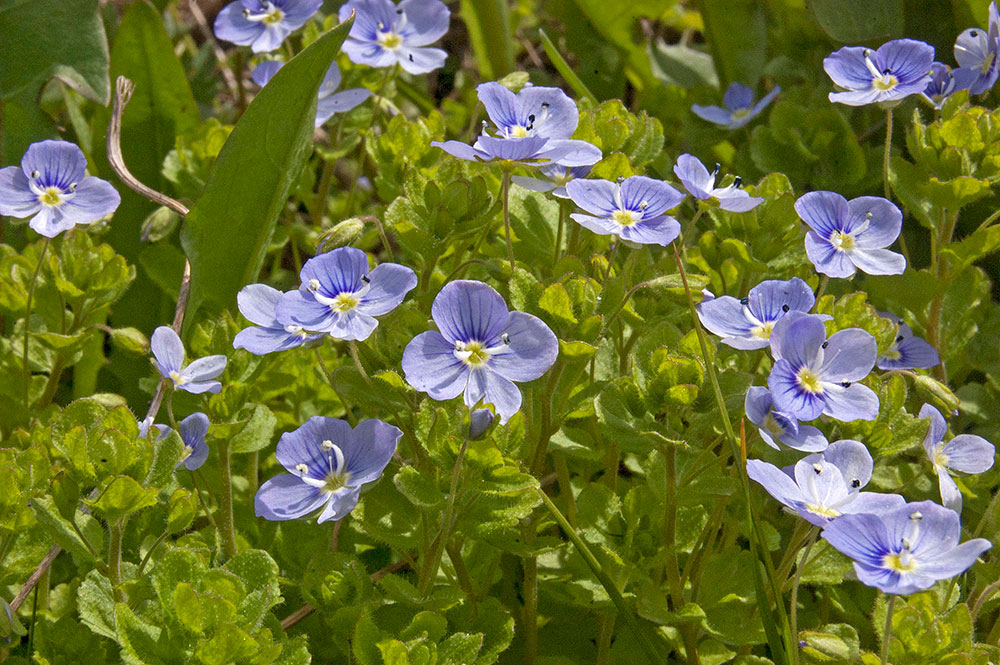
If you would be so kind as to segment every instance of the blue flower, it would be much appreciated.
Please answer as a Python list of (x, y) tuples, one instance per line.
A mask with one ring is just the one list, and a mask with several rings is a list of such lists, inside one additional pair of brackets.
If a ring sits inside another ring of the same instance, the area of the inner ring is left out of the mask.
[(929, 501), (906, 504), (883, 514), (858, 514), (846, 515), (830, 523), (823, 531), (823, 537), (836, 549), (854, 560), (855, 572), (862, 583), (890, 594), (911, 594), (931, 587), (937, 582), (959, 575), (972, 566), (980, 555), (993, 546), (989, 541), (979, 538), (960, 544), (961, 530), (958, 514)]
[(812, 289), (801, 279), (797, 277), (787, 281), (769, 280), (760, 283), (751, 289), (746, 297), (738, 300), (731, 296), (721, 296), (700, 304), (697, 308), (700, 320), (707, 329), (722, 338), (721, 342), (738, 349), (756, 349), (768, 347), (773, 326), (790, 311), (808, 312), (814, 305), (815, 299)]
[(745, 412), (748, 420), (758, 426), (760, 435), (766, 444), (776, 449), (780, 449), (775, 440), (790, 448), (806, 452), (819, 452), (827, 449), (828, 441), (818, 428), (799, 424), (797, 418), (774, 410), (773, 399), (768, 389), (760, 386), (750, 386), (745, 399)]
[(585, 177), (590, 173), (592, 166), (567, 167), (557, 164), (544, 166), (539, 169), (545, 179), (521, 176), (512, 176), (512, 181), (521, 187), (532, 191), (544, 193), (550, 192), (556, 197), (565, 199), (570, 198), (565, 187), (572, 180)]
[(768, 379), (768, 384), (776, 410), (802, 420), (812, 420), (824, 414), (841, 421), (874, 420), (879, 413), (879, 399), (871, 389), (857, 382), (865, 378), (873, 368), (877, 353), (877, 342), (868, 332), (857, 328), (841, 330), (827, 339), (824, 322), (819, 316), (801, 314), (786, 316), (775, 325), (770, 342), (775, 361)]
[(263, 484), (255, 496), (255, 514), (268, 520), (283, 521), (304, 517), (322, 508), (318, 523), (344, 518), (356, 506), (363, 485), (377, 481), (394, 454), (402, 431), (380, 420), (366, 419), (352, 429), (347, 422), (334, 418), (313, 416), (297, 429), (282, 435), (277, 445), (276, 459), (289, 472), (274, 477)]
[[(204, 413), (195, 412), (182, 420), (178, 425), (179, 433), (184, 445), (183, 459), (178, 463), (178, 467), (182, 464), (189, 470), (193, 471), (201, 467), (207, 459), (210, 452), (205, 440), (210, 423), (208, 418)], [(171, 428), (163, 425), (154, 425), (159, 431), (158, 441), (166, 437), (171, 432)]]
[(837, 193), (825, 191), (814, 191), (799, 197), (794, 206), (799, 216), (812, 230), (806, 234), (805, 248), (817, 271), (831, 277), (845, 278), (854, 275), (857, 269), (872, 275), (901, 274), (906, 270), (906, 260), (902, 255), (885, 249), (897, 239), (901, 231), (902, 215), (896, 206), (882, 197), (864, 196), (849, 201)]
[(732, 130), (744, 127), (766, 107), (767, 107), (780, 92), (780, 86), (776, 86), (758, 102), (754, 104), (754, 96), (752, 88), (738, 82), (732, 82), (727, 89), (723, 97), (725, 108), (716, 106), (706, 106), (695, 104), (691, 107), (693, 113), (705, 120)]
[(738, 175), (729, 186), (716, 188), (715, 183), (720, 168), (717, 163), (715, 169), (711, 174), (704, 165), (696, 158), (689, 154), (683, 154), (678, 158), (673, 170), (675, 174), (681, 181), (686, 190), (699, 200), (715, 200), (721, 209), (733, 212), (748, 212), (764, 201), (761, 197), (751, 197), (748, 193), (741, 189), (742, 180)]
[(340, 7), (338, 15), (340, 21), (346, 20), (356, 10), (356, 18), (348, 37), (343, 46), (343, 50), (353, 62), (379, 68), (389, 67), (397, 63), (410, 74), (423, 74), (442, 67), (447, 55), (445, 51), (427, 46), (442, 38), (449, 28), (450, 12), (446, 5), (439, 0), (404, 0), (397, 5), (390, 0), (349, 0)]
[(256, 53), (272, 51), (278, 49), (287, 36), (293, 31), (303, 26), (307, 20), (317, 12), (322, 4), (322, 0), (237, 0), (224, 7), (217, 16), (214, 25), (214, 31), (217, 38), (239, 45), (248, 45)]
[(930, 74), (934, 57), (934, 48), (924, 42), (908, 39), (898, 39), (887, 42), (876, 50), (860, 47), (843, 47), (824, 59), (824, 69), (836, 85), (846, 91), (829, 93), (829, 101), (858, 106), (874, 103), (895, 102), (913, 94), (923, 92), (930, 81)]
[(151, 349), (154, 356), (154, 363), (162, 377), (171, 380), (175, 388), (194, 394), (200, 394), (206, 392), (218, 393), (221, 389), (221, 383), (213, 380), (223, 372), (228, 361), (224, 355), (214, 355), (195, 360), (188, 365), (184, 365), (185, 354), (183, 345), (177, 333), (171, 327), (161, 326), (154, 331), (150, 341)]
[(947, 430), (947, 424), (941, 413), (934, 407), (925, 403), (919, 413), (919, 418), (930, 418), (931, 423), (923, 444), (928, 457), (931, 462), (938, 477), (940, 494), (943, 506), (961, 514), (963, 499), (960, 491), (949, 470), (972, 474), (983, 473), (993, 466), (995, 454), (995, 447), (983, 438), (975, 435), (963, 434), (956, 436), (946, 443), (943, 440)]
[(88, 224), (101, 219), (116, 210), (120, 202), (120, 196), (112, 186), (103, 180), (85, 174), (86, 160), (80, 148), (70, 142), (47, 140), (30, 145), (22, 158), (21, 166), (0, 169), (0, 214), (20, 218), (31, 218), (28, 225), (41, 235), (50, 238), (71, 229), (77, 224)]
[(501, 160), (527, 163), (533, 165), (559, 165), (565, 167), (591, 166), (601, 159), (602, 153), (596, 146), (584, 141), (570, 139), (578, 124), (579, 116), (576, 105), (560, 88), (527, 86), (516, 95), (506, 87), (496, 82), (488, 82), (477, 86), (477, 94), (494, 126), (495, 136), (486, 133), (486, 123), (483, 132), (472, 146), (454, 140), (431, 143), (454, 156), (469, 161), (484, 161)]
[(502, 296), (489, 286), (479, 281), (459, 280), (445, 284), (432, 304), (432, 317), (439, 330), (421, 333), (410, 341), (403, 353), (402, 364), (406, 379), (411, 385), (436, 400), (450, 400), (463, 393), (465, 405), (471, 408), (481, 402), (493, 405), (503, 424), (521, 408), (522, 396), (515, 383), (537, 379), (549, 369), (558, 355), (558, 340), (546, 324), (535, 316), (520, 312), (509, 312)]
[(668, 245), (678, 237), (681, 225), (671, 216), (664, 213), (680, 204), (685, 195), (665, 182), (642, 176), (634, 176), (616, 182), (590, 179), (576, 179), (566, 184), (566, 191), (575, 204), (590, 214), (572, 213), (572, 219), (596, 234), (617, 236), (634, 243)]
[(879, 311), (879, 316), (889, 319), (898, 325), (898, 332), (897, 336), (885, 354), (879, 357), (876, 364), (878, 368), (883, 370), (904, 369), (928, 369), (940, 364), (940, 358), (934, 347), (924, 340), (914, 336), (911, 328), (898, 317), (890, 313)]
[(353, 247), (341, 247), (310, 259), (303, 266), (300, 273), (301, 285), (298, 290), (283, 294), (276, 307), (275, 313), (277, 321), (286, 325), (295, 325), (309, 331), (329, 333), (335, 339), (360, 341), (368, 338), (379, 323), (374, 317), (386, 314), (398, 306), (418, 282), (413, 269), (393, 263), (384, 263), (370, 270), (366, 253)]
[(906, 503), (902, 496), (859, 491), (871, 480), (873, 462), (871, 455), (862, 443), (852, 440), (841, 440), (831, 444), (824, 452), (807, 456), (795, 464), (793, 469), (786, 471), (763, 461), (751, 459), (747, 461), (747, 475), (762, 486), (771, 496), (811, 523), (823, 527), (847, 514), (862, 513), (880, 513), (897, 508)]
[(973, 70), (959, 68), (954, 70), (942, 63), (936, 62), (932, 64), (931, 79), (926, 88), (920, 95), (933, 107), (940, 110), (949, 96), (960, 90), (969, 89), (978, 76)]
[(241, 289), (237, 296), (238, 307), (243, 316), (256, 325), (241, 330), (235, 337), (233, 343), (234, 348), (242, 348), (256, 355), (262, 355), (273, 352), (287, 350), (324, 337), (324, 333), (310, 333), (294, 323), (284, 323), (278, 320), (276, 313), (277, 305), (282, 295), (280, 291), (263, 284), (252, 284)]
[(960, 72), (969, 75), (968, 88), (971, 94), (981, 94), (992, 88), (1000, 75), (1000, 16), (995, 2), (990, 2), (988, 29), (969, 28), (962, 32), (957, 39), (954, 46), (954, 57), (961, 67), (955, 71), (956, 77)]
[[(337, 91), (342, 79), (342, 74), (334, 61), (328, 70), (320, 86), (315, 123), (316, 128), (322, 126), (332, 115), (349, 111), (361, 104), (371, 96), (371, 92), (365, 88), (355, 88)], [(285, 64), (280, 61), (269, 60), (259, 63), (250, 76), (257, 85), (262, 87), (267, 84), (277, 71)]]

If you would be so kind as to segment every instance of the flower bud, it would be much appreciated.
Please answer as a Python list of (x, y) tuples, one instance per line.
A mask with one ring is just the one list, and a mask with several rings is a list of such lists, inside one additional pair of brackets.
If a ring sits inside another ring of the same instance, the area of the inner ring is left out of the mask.
[(494, 414), (488, 409), (478, 409), (471, 412), (469, 418), (470, 423), (469, 432), (469, 439), (476, 440), (482, 437), (488, 431), (492, 424), (494, 419)]

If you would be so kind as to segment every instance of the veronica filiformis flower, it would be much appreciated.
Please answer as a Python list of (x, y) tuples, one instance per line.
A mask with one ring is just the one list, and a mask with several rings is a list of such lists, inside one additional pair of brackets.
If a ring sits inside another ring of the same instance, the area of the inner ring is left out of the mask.
[(769, 347), (771, 333), (776, 323), (791, 311), (808, 312), (815, 303), (814, 293), (802, 279), (796, 277), (789, 280), (765, 280), (751, 289), (746, 297), (739, 299), (729, 296), (722, 296), (700, 303), (697, 308), (700, 320), (709, 331), (720, 336), (723, 343), (738, 349), (756, 349)]
[(871, 455), (862, 443), (852, 440), (842, 440), (832, 443), (824, 452), (805, 456), (788, 472), (764, 461), (752, 459), (747, 461), (747, 473), (750, 478), (762, 485), (769, 494), (812, 524), (822, 527), (845, 514), (858, 513), (881, 513), (906, 503), (902, 496), (859, 491), (871, 480), (873, 462)]
[(947, 424), (941, 413), (932, 405), (924, 404), (919, 413), (920, 418), (930, 418), (931, 423), (923, 444), (927, 455), (933, 466), (938, 478), (942, 505), (961, 514), (963, 499), (960, 491), (949, 470), (972, 474), (983, 473), (993, 466), (996, 447), (981, 437), (969, 434), (960, 434), (947, 442), (943, 440), (947, 430)]
[(898, 325), (897, 336), (885, 353), (878, 358), (876, 364), (878, 368), (883, 370), (904, 369), (928, 369), (940, 364), (939, 354), (927, 341), (913, 335), (913, 330), (898, 317), (890, 313), (879, 311), (878, 315), (883, 318), (887, 318)]
[(0, 214), (20, 218), (30, 218), (28, 225), (40, 235), (50, 238), (71, 229), (77, 224), (87, 224), (97, 221), (115, 211), (120, 203), (120, 196), (110, 184), (98, 178), (85, 175), (86, 159), (81, 149), (74, 144), (64, 141), (46, 140), (31, 145), (23, 155), (20, 168), (13, 166), (0, 169)]
[(244, 317), (256, 325), (245, 328), (236, 335), (233, 342), (234, 348), (242, 348), (256, 355), (260, 355), (295, 348), (307, 342), (314, 341), (324, 337), (326, 333), (311, 333), (295, 323), (278, 321), (276, 309), (283, 293), (265, 284), (252, 284), (243, 288), (237, 295), (237, 302), (239, 310)]
[(352, 11), (356, 12), (356, 18), (348, 37), (343, 46), (343, 50), (353, 62), (379, 68), (388, 67), (398, 63), (409, 74), (423, 74), (442, 67), (447, 55), (444, 50), (428, 47), (443, 37), (449, 28), (450, 10), (441, 0), (404, 0), (397, 5), (390, 0), (350, 0), (339, 7), (338, 19), (343, 22), (350, 16)]
[(539, 171), (543, 178), (512, 175), (512, 181), (519, 186), (532, 191), (544, 193), (550, 192), (556, 197), (566, 199), (570, 198), (567, 192), (566, 185), (572, 180), (586, 177), (592, 169), (592, 165), (573, 167), (564, 166), (557, 164), (542, 166)]
[(258, 491), (254, 499), (255, 515), (270, 520), (280, 521), (300, 518), (322, 509), (317, 522), (342, 519), (356, 506), (363, 486), (378, 479), (393, 456), (402, 431), (380, 420), (366, 419), (353, 428), (346, 422), (335, 418), (313, 416), (297, 429), (282, 435), (277, 445), (276, 455), (279, 463), (288, 471), (265, 482)]
[(877, 346), (875, 338), (860, 328), (851, 328), (839, 331), (827, 339), (824, 321), (818, 316), (805, 314), (787, 315), (775, 325), (770, 342), (772, 354), (775, 361), (767, 381), (777, 410), (801, 420), (812, 420), (824, 414), (841, 421), (874, 420), (879, 413), (879, 399), (873, 391), (859, 382), (870, 373), (876, 360)]
[(930, 74), (934, 57), (934, 48), (926, 43), (910, 39), (898, 39), (887, 42), (875, 50), (864, 47), (843, 47), (823, 60), (824, 69), (836, 85), (845, 91), (829, 93), (830, 101), (855, 106), (877, 103), (896, 102), (910, 95), (923, 92), (930, 81)]
[(890, 594), (909, 594), (929, 588), (939, 581), (952, 578), (970, 568), (980, 555), (992, 547), (990, 541), (979, 538), (960, 544), (961, 528), (958, 514), (930, 501), (907, 504), (880, 514), (857, 514), (845, 515), (831, 522), (821, 535), (836, 549), (854, 560), (855, 572), (862, 583)]
[(194, 394), (208, 392), (217, 393), (221, 391), (221, 383), (213, 380), (225, 370), (227, 359), (222, 355), (213, 355), (195, 360), (185, 365), (185, 352), (182, 342), (176, 332), (168, 326), (159, 326), (150, 338), (150, 347), (154, 357), (154, 363), (162, 377), (172, 381), (174, 388)]
[(402, 367), (409, 384), (437, 400), (450, 400), (463, 393), (465, 404), (470, 408), (479, 403), (492, 404), (503, 424), (521, 408), (522, 395), (515, 383), (537, 379), (549, 369), (558, 355), (558, 340), (546, 324), (535, 316), (521, 312), (509, 312), (502, 296), (484, 282), (457, 280), (444, 285), (432, 304), (432, 317), (439, 330), (421, 333), (410, 341), (403, 353)]
[(642, 176), (634, 176), (615, 182), (593, 179), (579, 179), (569, 182), (566, 186), (570, 199), (589, 214), (572, 213), (571, 218), (589, 230), (602, 235), (612, 235), (639, 244), (649, 244), (668, 245), (679, 236), (680, 226), (676, 219), (664, 213), (680, 204), (684, 198), (683, 194), (665, 182)]
[(863, 196), (849, 201), (837, 193), (826, 191), (812, 191), (797, 199), (794, 207), (799, 216), (811, 228), (805, 239), (806, 252), (817, 271), (831, 277), (843, 278), (852, 276), (858, 270), (872, 275), (902, 274), (906, 269), (906, 260), (902, 255), (887, 249), (900, 235), (903, 215), (896, 206), (883, 197)]
[(214, 25), (215, 36), (219, 39), (240, 45), (250, 46), (252, 51), (256, 53), (272, 51), (278, 49), (287, 36), (293, 31), (303, 26), (307, 20), (317, 12), (322, 4), (322, 0), (238, 0), (225, 6), (217, 15)]
[[(315, 127), (320, 127), (334, 114), (347, 112), (358, 106), (371, 96), (371, 91), (365, 88), (355, 88), (338, 91), (342, 78), (341, 73), (335, 61), (327, 71), (319, 89), (315, 122)], [(265, 86), (284, 63), (276, 60), (266, 60), (256, 66), (251, 75), (252, 80), (261, 87)]]
[(498, 82), (488, 82), (477, 86), (477, 93), (492, 123), (492, 128), (484, 121), (483, 132), (472, 146), (459, 141), (431, 142), (453, 156), (470, 161), (498, 161), (517, 162), (532, 166), (558, 165), (566, 167), (591, 166), (601, 159), (602, 153), (597, 147), (585, 141), (570, 139), (578, 124), (579, 116), (576, 104), (559, 88), (526, 85), (517, 95)]
[(746, 212), (753, 209), (765, 200), (760, 197), (752, 197), (745, 191), (741, 189), (742, 179), (737, 175), (729, 186), (723, 187), (715, 186), (720, 167), (717, 163), (711, 174), (704, 165), (695, 157), (689, 154), (682, 154), (672, 169), (685, 188), (691, 195), (700, 200), (714, 202), (722, 209), (732, 212)]
[(954, 69), (942, 63), (936, 62), (932, 64), (931, 79), (924, 91), (920, 92), (921, 97), (936, 109), (941, 109), (949, 96), (960, 90), (969, 89), (977, 76), (973, 70), (960, 68)]
[(825, 450), (828, 445), (828, 441), (821, 431), (816, 427), (800, 424), (795, 417), (775, 410), (772, 396), (767, 388), (752, 385), (748, 390), (744, 405), (747, 419), (758, 427), (760, 435), (766, 444), (776, 449), (780, 449), (778, 442), (789, 448), (806, 452), (817, 452)]
[(954, 73), (969, 76), (967, 87), (971, 94), (981, 94), (992, 88), (1000, 75), (1000, 14), (994, 1), (989, 4), (988, 29), (970, 28), (962, 32), (956, 40), (953, 51), (956, 60), (960, 66)]
[(367, 338), (379, 324), (374, 317), (386, 314), (398, 306), (417, 283), (416, 273), (408, 267), (392, 263), (383, 263), (370, 270), (366, 253), (353, 247), (341, 247), (307, 260), (300, 271), (301, 285), (299, 289), (282, 295), (275, 309), (275, 317), (281, 324), (298, 326), (310, 332), (324, 332), (337, 339), (362, 341)]
[(781, 90), (780, 86), (776, 86), (754, 105), (753, 89), (739, 82), (732, 82), (724, 93), (723, 100), (724, 107), (693, 104), (691, 108), (693, 113), (703, 119), (731, 130), (739, 129), (745, 126), (765, 108), (769, 105)]

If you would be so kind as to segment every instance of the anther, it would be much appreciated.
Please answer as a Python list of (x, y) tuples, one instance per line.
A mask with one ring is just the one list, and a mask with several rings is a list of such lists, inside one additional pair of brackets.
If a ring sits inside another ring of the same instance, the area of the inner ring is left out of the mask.
[(414, 58), (412, 53), (411, 52), (408, 56), (410, 62), (414, 62)]
[(77, 187), (77, 183), (74, 182), (69, 185), (69, 191), (74, 193)]
[(509, 333), (504, 332), (501, 336), (501, 340), (504, 345), (509, 345), (510, 343), (510, 338)]
[(850, 381), (843, 381), (841, 384), (842, 387), (846, 388), (850, 387), (851, 383)]
[(790, 307), (788, 304), (784, 304), (783, 306), (782, 304), (782, 311), (786, 313), (790, 311)]
[(333, 449), (334, 445), (332, 441), (330, 440), (324, 440), (321, 444), (321, 448), (325, 451), (329, 451)]
[(251, 13), (251, 10), (245, 8), (242, 13), (245, 18), (249, 17)]
[(822, 465), (818, 464), (814, 464), (813, 467), (814, 471), (817, 475), (821, 474), (823, 469)]
[(906, 538), (902, 538), (901, 541), (902, 546), (904, 550), (910, 550), (912, 546), (910, 540)]
[(712, 173), (713, 177), (719, 173), (721, 166), (719, 163), (715, 163), (714, 169)]
[(640, 211), (645, 211), (649, 206), (649, 202), (644, 200), (640, 202), (639, 207)]
[(829, 341), (826, 341), (822, 343), (821, 347), (824, 349), (828, 348)]
[(308, 281), (308, 289), (311, 291), (317, 291), (320, 287), (320, 283), (317, 279), (313, 278)]
[(542, 110), (546, 110), (549, 108), (550, 104), (547, 102), (542, 102), (541, 106)]
[(741, 305), (745, 306), (748, 305), (749, 301), (749, 299), (748, 297), (744, 297), (740, 299), (740, 301)]
[(365, 285), (369, 285), (371, 281), (369, 276), (367, 275), (362, 275), (360, 279)]
[(31, 177), (32, 179), (36, 179), (40, 177), (40, 172), (37, 170), (33, 170), (31, 173)]
[(377, 25), (378, 30), (382, 31), (385, 27), (383, 22), (379, 21)]
[(851, 482), (851, 488), (856, 489), (860, 488), (861, 484), (861, 483), (859, 479), (853, 479)]
[(865, 216), (866, 220), (870, 220), (873, 218), (873, 214), (871, 211), (867, 211), (865, 214)]
[(534, 123), (536, 118), (534, 114), (529, 114), (528, 119), (529, 123)]
[(742, 183), (742, 178), (739, 176), (735, 176), (732, 186), (734, 188), (740, 188)]
[(895, 341), (897, 343), (901, 342), (904, 338), (902, 335), (898, 335)]
[(303, 475), (307, 473), (308, 471), (308, 467), (305, 463), (300, 463), (295, 466), (296, 471)]
[(915, 522), (919, 522), (923, 518), (922, 514), (918, 510), (910, 515), (910, 520)]
[(978, 36), (978, 32), (974, 30), (973, 30), (969, 33), (971, 37), (976, 37)]
[(620, 185), (622, 184), (625, 179), (624, 176), (618, 176), (616, 180), (617, 184)]

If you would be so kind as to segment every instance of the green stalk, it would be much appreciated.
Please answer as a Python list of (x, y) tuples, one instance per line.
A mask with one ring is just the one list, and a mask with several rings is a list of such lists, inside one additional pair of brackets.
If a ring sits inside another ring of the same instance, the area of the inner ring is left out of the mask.
[(125, 518), (123, 517), (110, 525), (110, 534), (108, 556), (108, 572), (113, 592), (116, 602), (125, 602), (125, 597), (119, 588), (122, 582), (121, 569), (122, 542), (123, 538)]
[(468, 447), (469, 438), (465, 437), (453, 468), (448, 499), (440, 534), (438, 540), (433, 546), (431, 554), (420, 576), (418, 583), (418, 590), (422, 597), (426, 597), (435, 575), (439, 569), (443, 553), (446, 549), (454, 517), (454, 508), (462, 463)]
[(890, 645), (892, 629), (892, 619), (896, 595), (892, 594), (889, 597), (886, 613), (886, 620), (881, 651), (881, 665), (888, 665), (889, 645)]
[(515, 269), (515, 261), (513, 253), (510, 226), (509, 201), (509, 194), (511, 179), (511, 172), (509, 168), (504, 168), (503, 173), (502, 190), (503, 210), (505, 237), (511, 277), (513, 277)]
[(645, 654), (649, 662), (658, 665), (667, 661), (662, 652), (661, 645), (656, 643), (647, 631), (643, 629), (620, 592), (607, 574), (586, 543), (544, 491), (540, 488), (535, 489), (550, 513), (569, 538), (583, 558), (594, 575), (609, 595), (620, 616), (631, 631)]
[(30, 397), (31, 375), (28, 358), (30, 327), (30, 320), (33, 296), (37, 280), (42, 267), (45, 255), (50, 243), (50, 239), (46, 237), (42, 243), (42, 247), (39, 253), (35, 270), (29, 283), (26, 298), (26, 303), (25, 326), (23, 339), (22, 354), (23, 365), (25, 376), (24, 405), (26, 409), (30, 407)]
[[(790, 596), (790, 628), (793, 639), (798, 639), (797, 615), (798, 593), (800, 584), (800, 580), (807, 563), (809, 554), (816, 541), (818, 534), (818, 529), (813, 527), (803, 550), (795, 573)], [(795, 665), (799, 664), (799, 649), (793, 650), (793, 661)]]
[(767, 596), (758, 566), (753, 566), (755, 589), (763, 623), (772, 655), (777, 665), (786, 665), (789, 661), (789, 654), (797, 647), (791, 635), (787, 617), (781, 598), (780, 586), (776, 582), (772, 563), (761, 548), (762, 536), (756, 520), (751, 499), (749, 480), (746, 473), (743, 450), (734, 432), (725, 404), (713, 359), (709, 354), (706, 336), (701, 324), (680, 255), (675, 243), (672, 247), (684, 288), (699, 344), (726, 435), (736, 467), (736, 472), (747, 507), (751, 550), (755, 559), (763, 563), (778, 617), (778, 624), (784, 637), (784, 646), (767, 601)]
[(222, 537), (223, 552), (226, 559), (234, 557), (237, 550), (232, 505), (232, 485), (229, 441), (221, 441), (218, 447), (218, 462), (222, 488), (219, 497), (219, 506), (218, 510), (219, 520), (218, 524)]

